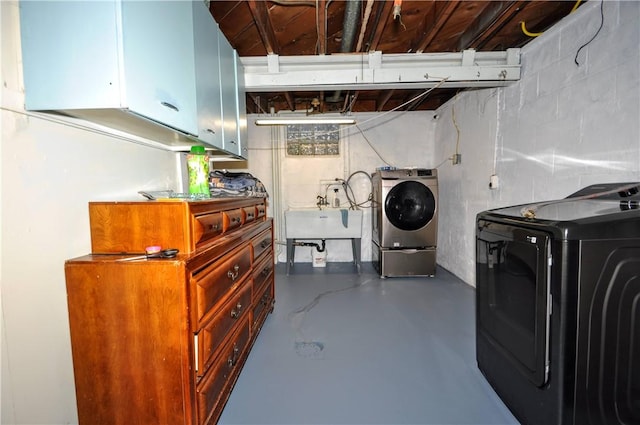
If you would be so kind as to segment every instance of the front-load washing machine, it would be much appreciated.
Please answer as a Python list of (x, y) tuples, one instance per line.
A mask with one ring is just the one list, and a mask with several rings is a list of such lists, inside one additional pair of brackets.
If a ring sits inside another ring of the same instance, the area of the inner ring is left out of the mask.
[(373, 174), (373, 203), (372, 225), (373, 259), (374, 266), (382, 277), (417, 276), (434, 276), (436, 266), (437, 228), (438, 195), (437, 169), (397, 169), (395, 170), (379, 170)]

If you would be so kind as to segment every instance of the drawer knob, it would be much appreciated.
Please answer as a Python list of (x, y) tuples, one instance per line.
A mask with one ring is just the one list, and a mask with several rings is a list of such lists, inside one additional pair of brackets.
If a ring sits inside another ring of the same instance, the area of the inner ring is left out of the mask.
[(234, 309), (231, 310), (230, 314), (231, 318), (236, 319), (240, 316), (241, 308), (242, 310), (242, 304), (238, 302)]
[(268, 247), (269, 245), (269, 241), (267, 240), (263, 240), (260, 245), (263, 249)]
[(267, 276), (270, 273), (271, 267), (268, 266), (264, 268), (261, 273), (262, 273), (263, 276)]
[(239, 269), (240, 269), (239, 265), (235, 265), (233, 268), (233, 271), (231, 270), (228, 271), (227, 276), (233, 281), (235, 281), (237, 278), (239, 274)]
[(219, 225), (218, 224), (214, 224), (209, 226), (210, 230), (212, 230), (217, 231), (219, 227)]

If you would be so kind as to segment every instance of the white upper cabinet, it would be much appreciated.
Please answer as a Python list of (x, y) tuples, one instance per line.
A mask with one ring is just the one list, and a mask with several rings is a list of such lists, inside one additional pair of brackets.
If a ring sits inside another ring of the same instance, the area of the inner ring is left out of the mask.
[(219, 39), (220, 79), (223, 129), (224, 150), (240, 156), (240, 145), (238, 139), (237, 123), (238, 119), (237, 108), (236, 76), (235, 55), (234, 50), (227, 40), (221, 33)]
[(223, 139), (220, 80), (219, 75), (219, 64), (218, 43), (219, 33), (217, 24), (203, 2), (197, 1), (194, 5), (193, 10), (194, 20), (196, 91), (198, 124), (198, 138), (207, 144), (223, 149)]
[(246, 96), (244, 72), (244, 68), (236, 51), (234, 51), (236, 72), (236, 76), (235, 85), (236, 89), (237, 125), (237, 140), (240, 147), (240, 156), (246, 159), (248, 156), (248, 142), (247, 129), (246, 106)]
[(192, 3), (188, 1), (146, 1), (113, 0), (109, 1), (20, 1), (25, 91), (25, 107), (29, 110), (58, 110), (80, 117), (102, 117), (115, 123), (124, 119), (118, 112), (133, 114), (191, 135), (198, 135), (195, 75), (195, 59)]

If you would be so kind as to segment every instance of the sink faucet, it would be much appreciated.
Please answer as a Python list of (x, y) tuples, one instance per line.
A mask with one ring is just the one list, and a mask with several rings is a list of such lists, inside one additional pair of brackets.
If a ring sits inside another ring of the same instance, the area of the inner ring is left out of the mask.
[(329, 205), (329, 204), (326, 197), (323, 197), (319, 195), (317, 197), (317, 204), (316, 204), (321, 211), (322, 209), (322, 207), (325, 206)]

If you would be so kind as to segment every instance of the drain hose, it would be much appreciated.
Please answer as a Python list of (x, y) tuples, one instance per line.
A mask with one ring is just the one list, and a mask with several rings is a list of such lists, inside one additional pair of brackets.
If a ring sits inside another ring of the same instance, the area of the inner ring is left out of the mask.
[(321, 241), (321, 247), (318, 243), (308, 242), (295, 242), (294, 245), (297, 246), (315, 246), (316, 250), (319, 252), (324, 252), (325, 250), (325, 241), (323, 238)]

